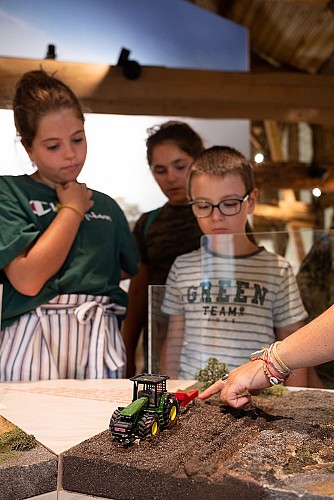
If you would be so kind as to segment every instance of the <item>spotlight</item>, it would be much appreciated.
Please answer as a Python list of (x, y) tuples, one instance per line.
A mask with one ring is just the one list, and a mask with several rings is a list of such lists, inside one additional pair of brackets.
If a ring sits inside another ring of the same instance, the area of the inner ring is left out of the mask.
[(257, 153), (254, 158), (255, 162), (258, 163), (262, 163), (264, 160), (264, 155), (261, 153)]
[(52, 44), (49, 44), (48, 47), (47, 52), (45, 58), (46, 59), (56, 59), (56, 46)]
[(117, 66), (118, 66), (122, 67), (123, 73), (123, 74), (127, 79), (134, 80), (139, 78), (141, 74), (141, 67), (137, 61), (131, 60), (128, 59), (130, 52), (127, 48), (122, 48), (117, 64)]

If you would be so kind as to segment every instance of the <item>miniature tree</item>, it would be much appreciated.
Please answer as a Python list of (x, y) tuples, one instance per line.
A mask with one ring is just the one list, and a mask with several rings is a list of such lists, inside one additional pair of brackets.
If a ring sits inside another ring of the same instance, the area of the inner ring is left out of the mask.
[(25, 432), (18, 428), (13, 429), (4, 433), (0, 437), (0, 463), (2, 454), (12, 451), (27, 451), (32, 449), (37, 446), (37, 442), (34, 436), (26, 434)]
[(217, 358), (212, 357), (208, 359), (206, 366), (195, 374), (196, 379), (201, 382), (201, 386), (202, 390), (204, 390), (228, 373), (227, 366), (224, 362), (219, 362)]

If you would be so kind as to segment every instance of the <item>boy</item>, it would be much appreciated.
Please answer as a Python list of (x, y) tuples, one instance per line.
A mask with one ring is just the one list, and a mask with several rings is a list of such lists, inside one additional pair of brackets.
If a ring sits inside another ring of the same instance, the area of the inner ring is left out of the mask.
[[(201, 249), (179, 256), (175, 261), (168, 276), (162, 310), (170, 316), (168, 335), (161, 357), (161, 367), (171, 376), (193, 380), (197, 371), (204, 367), (209, 357), (215, 357), (226, 363), (229, 369), (236, 367), (247, 361), (251, 353), (276, 340), (281, 340), (303, 325), (307, 314), (302, 303), (295, 277), (288, 261), (281, 256), (269, 252), (263, 247), (259, 247), (246, 233), (247, 216), (254, 211), (258, 191), (254, 186), (252, 166), (242, 154), (232, 148), (224, 146), (215, 146), (206, 150), (194, 163), (189, 174), (188, 190), (193, 211), (204, 235)], [(307, 386), (307, 370), (301, 369), (288, 379), (291, 386)]]

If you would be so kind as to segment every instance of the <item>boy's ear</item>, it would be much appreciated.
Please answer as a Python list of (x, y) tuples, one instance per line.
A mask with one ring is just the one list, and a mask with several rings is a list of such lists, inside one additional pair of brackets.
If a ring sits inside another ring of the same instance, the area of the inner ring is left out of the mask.
[(256, 188), (255, 187), (251, 193), (250, 192), (248, 208), (248, 213), (253, 213), (253, 212), (255, 208), (257, 198), (258, 194), (258, 189)]

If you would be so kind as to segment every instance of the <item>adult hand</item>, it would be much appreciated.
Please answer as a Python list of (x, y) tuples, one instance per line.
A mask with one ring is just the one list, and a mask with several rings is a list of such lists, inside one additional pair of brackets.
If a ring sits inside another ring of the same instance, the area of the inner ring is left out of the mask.
[(86, 184), (75, 182), (69, 182), (65, 184), (56, 184), (55, 188), (57, 193), (58, 198), (60, 203), (64, 205), (70, 205), (76, 208), (83, 214), (95, 204), (92, 199), (93, 191), (87, 188)]
[(227, 379), (225, 380), (218, 380), (207, 389), (198, 395), (199, 398), (204, 400), (220, 391), (220, 400), (224, 403), (236, 408), (240, 408), (249, 402), (251, 398), (251, 395), (257, 395), (265, 388), (270, 386), (270, 383), (263, 370), (262, 361), (257, 360), (255, 361), (251, 361), (235, 369), (231, 370)]

